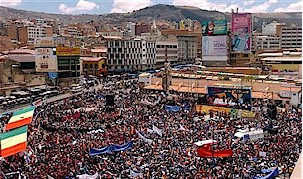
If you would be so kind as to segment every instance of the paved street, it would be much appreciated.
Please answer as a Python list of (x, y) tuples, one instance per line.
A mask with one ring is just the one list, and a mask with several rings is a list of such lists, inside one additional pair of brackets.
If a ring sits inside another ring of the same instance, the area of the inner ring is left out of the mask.
[[(71, 97), (72, 95), (76, 95), (80, 93), (73, 94), (69, 93), (64, 93), (66, 94), (61, 94), (57, 96), (51, 97), (46, 99), (47, 104), (48, 103), (64, 99), (65, 98)], [(32, 104), (30, 103), (26, 104), (19, 105), (14, 108), (7, 110), (0, 109), (0, 114), (5, 113), (9, 113), (22, 108), (26, 107), (27, 106)], [(101, 83), (99, 84), (98, 85), (91, 88), (89, 90), (85, 89), (84, 88), (84, 92), (89, 91), (93, 91), (95, 89), (100, 89), (102, 88), (102, 84)]]

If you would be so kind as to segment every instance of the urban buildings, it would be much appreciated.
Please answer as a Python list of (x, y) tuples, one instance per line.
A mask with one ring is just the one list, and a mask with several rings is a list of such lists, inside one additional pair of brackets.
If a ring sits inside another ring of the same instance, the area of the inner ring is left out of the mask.
[(253, 34), (253, 51), (258, 51), (275, 50), (280, 50), (281, 48), (281, 38), (279, 36), (273, 35)]
[(173, 36), (169, 38), (159, 38), (156, 42), (156, 62), (155, 67), (157, 68), (161, 68), (165, 65), (164, 64), (166, 61), (173, 65), (178, 63), (178, 39), (175, 37)]
[(149, 41), (142, 39), (126, 39), (112, 38), (108, 40), (107, 47), (108, 56), (107, 54), (108, 64), (108, 72), (115, 72), (136, 71), (140, 71), (149, 69), (153, 68), (156, 61), (156, 45), (155, 41)]
[(57, 59), (58, 67), (58, 78), (77, 77), (79, 77), (81, 72), (81, 68), (82, 64), (80, 62), (80, 48), (62, 47), (57, 47), (56, 50)]
[(195, 61), (197, 57), (197, 37), (194, 35), (189, 34), (187, 35), (179, 35), (177, 36), (178, 40), (178, 62), (182, 64), (191, 63), (195, 62)]
[(302, 48), (302, 27), (300, 27), (296, 25), (291, 26), (279, 25), (277, 28), (277, 34), (281, 39), (281, 48), (284, 49), (291, 49)]

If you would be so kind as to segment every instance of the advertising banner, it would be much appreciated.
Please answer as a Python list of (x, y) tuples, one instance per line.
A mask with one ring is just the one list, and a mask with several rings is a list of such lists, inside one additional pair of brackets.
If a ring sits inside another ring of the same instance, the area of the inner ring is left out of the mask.
[(202, 29), (202, 35), (204, 36), (221, 35), (226, 35), (227, 33), (227, 20), (216, 20), (212, 21), (204, 21), (201, 23)]
[(57, 46), (56, 51), (57, 56), (79, 56), (80, 54), (80, 48), (63, 47), (58, 47)]
[(232, 16), (232, 39), (231, 48), (232, 52), (237, 52), (250, 53), (251, 49), (251, 44), (252, 24), (252, 17), (250, 13), (233, 13)]
[(224, 107), (230, 107), (234, 108), (239, 109), (251, 110), (252, 97), (251, 88), (247, 87), (232, 88), (230, 87), (208, 87), (208, 100), (207, 98), (208, 105), (212, 105)]
[(53, 48), (36, 48), (35, 51), (35, 58), (36, 72), (56, 72), (58, 71), (57, 64), (57, 60), (56, 55), (53, 55)]
[(230, 108), (214, 106), (202, 105), (196, 105), (196, 111), (200, 113), (204, 113), (208, 115), (210, 111), (216, 112), (218, 112), (216, 111), (225, 113), (226, 112), (227, 114), (230, 113), (232, 117), (233, 116), (239, 116), (237, 115), (241, 114), (241, 117), (249, 118), (253, 118), (255, 117), (255, 113), (251, 111), (247, 110), (241, 110)]
[(36, 38), (35, 41), (35, 47), (52, 47), (54, 46), (54, 42), (53, 37), (43, 37), (39, 38)]
[(227, 54), (227, 49), (226, 44), (227, 40), (227, 36), (203, 36), (202, 39), (202, 56), (226, 56)]

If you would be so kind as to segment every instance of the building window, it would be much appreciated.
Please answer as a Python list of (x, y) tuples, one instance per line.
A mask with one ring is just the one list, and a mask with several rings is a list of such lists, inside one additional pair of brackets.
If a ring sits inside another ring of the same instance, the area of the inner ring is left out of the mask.
[(93, 68), (93, 64), (90, 64), (90, 68)]

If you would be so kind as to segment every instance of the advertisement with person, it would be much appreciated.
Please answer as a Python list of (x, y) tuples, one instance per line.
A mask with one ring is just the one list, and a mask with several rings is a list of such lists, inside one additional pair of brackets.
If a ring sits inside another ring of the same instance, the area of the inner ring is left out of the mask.
[(36, 71), (39, 72), (56, 72), (57, 70), (57, 60), (56, 55), (53, 55), (53, 48), (36, 48), (35, 51), (35, 61)]
[(201, 23), (202, 29), (202, 34), (203, 36), (207, 36), (208, 32), (208, 21), (204, 21)]
[(222, 35), (226, 35), (227, 33), (227, 21), (225, 20), (214, 20), (212, 21), (204, 21), (201, 23), (202, 29), (202, 35), (205, 36)]
[(233, 52), (237, 52), (250, 53), (251, 49), (251, 42), (252, 22), (252, 18), (250, 13), (233, 13), (232, 16), (232, 38), (231, 49)]
[(227, 54), (227, 49), (226, 44), (227, 40), (227, 36), (203, 36), (202, 39), (202, 56), (226, 56)]
[(237, 88), (227, 87), (220, 87), (214, 86), (216, 87), (208, 87), (208, 95), (207, 95), (205, 100), (208, 105), (220, 106), (225, 107), (230, 107), (238, 109), (251, 110), (252, 96), (250, 87), (242, 87)]

